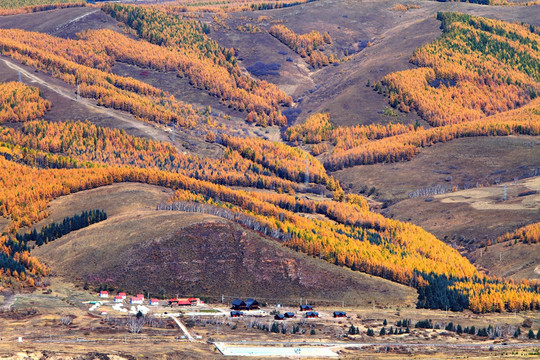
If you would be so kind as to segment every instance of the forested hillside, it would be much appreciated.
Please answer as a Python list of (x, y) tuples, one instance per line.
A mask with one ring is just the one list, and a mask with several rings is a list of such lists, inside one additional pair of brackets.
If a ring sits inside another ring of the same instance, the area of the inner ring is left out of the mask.
[[(445, 33), (440, 39), (417, 50), (411, 60), (422, 68), (386, 75), (374, 88), (389, 95), (391, 104), (402, 111), (417, 110), (433, 128), (398, 123), (348, 127), (334, 126), (328, 114), (314, 114), (305, 123), (286, 129), (287, 120), (281, 110), (292, 105), (292, 98), (275, 85), (249, 76), (239, 65), (234, 49), (224, 48), (208, 36), (209, 27), (203, 22), (184, 19), (158, 7), (126, 5), (109, 3), (102, 6), (103, 11), (124, 24), (127, 34), (102, 29), (82, 31), (75, 40), (16, 29), (0, 29), (0, 54), (70, 87), (99, 106), (133, 115), (135, 121), (144, 121), (165, 132), (173, 126), (200, 141), (215, 145), (222, 151), (212, 158), (180, 152), (172, 139), (170, 143), (134, 137), (121, 130), (96, 125), (86, 121), (49, 122), (41, 119), (52, 104), (35, 88), (15, 83), (5, 83), (0, 111), (5, 126), (0, 128), (0, 216), (9, 220), (0, 239), (2, 286), (17, 281), (31, 287), (35, 278), (48, 275), (49, 269), (32, 255), (27, 243), (31, 240), (44, 241), (38, 234), (24, 235), (28, 227), (48, 217), (48, 203), (60, 196), (121, 182), (135, 182), (172, 188), (175, 195), (158, 209), (212, 214), (238, 223), (292, 249), (335, 264), (410, 286), (419, 290), (419, 307), (461, 310), (468, 308), (476, 312), (540, 310), (540, 283), (491, 278), (480, 272), (457, 250), (416, 225), (387, 218), (371, 210), (365, 197), (346, 192), (329, 171), (357, 165), (408, 160), (422, 147), (462, 137), (521, 134), (540, 135), (538, 31), (535, 27), (442, 12), (439, 16)], [(272, 141), (223, 125), (224, 118), (180, 100), (158, 87), (129, 76), (115, 75), (111, 70), (118, 62), (189, 79), (190, 85), (220, 99), (224, 105), (245, 113), (245, 120), (254, 127), (280, 126), (288, 143)], [(313, 67), (321, 66), (317, 48), (333, 41), (328, 33), (293, 34), (285, 26), (275, 26), (272, 34), (312, 62)], [(105, 218), (102, 213), (84, 214), (89, 223)], [(57, 224), (43, 230), (61, 233)], [(300, 147), (309, 144), (312, 155)], [(525, 237), (519, 232), (508, 237)]]

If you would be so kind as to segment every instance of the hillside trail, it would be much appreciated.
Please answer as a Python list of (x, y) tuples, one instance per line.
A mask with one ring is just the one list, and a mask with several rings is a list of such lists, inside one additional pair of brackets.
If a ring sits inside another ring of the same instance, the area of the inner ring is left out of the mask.
[(134, 120), (131, 115), (123, 114), (113, 109), (104, 108), (93, 103), (85, 98), (79, 97), (70, 90), (60, 86), (53, 84), (30, 72), (8, 59), (2, 58), (5, 64), (11, 69), (21, 73), (21, 75), (31, 80), (31, 82), (36, 83), (49, 89), (61, 96), (81, 104), (95, 112), (101, 113), (106, 116), (110, 116), (135, 128), (140, 130), (154, 140), (163, 141), (169, 141), (169, 138), (165, 130), (160, 130), (150, 125)]

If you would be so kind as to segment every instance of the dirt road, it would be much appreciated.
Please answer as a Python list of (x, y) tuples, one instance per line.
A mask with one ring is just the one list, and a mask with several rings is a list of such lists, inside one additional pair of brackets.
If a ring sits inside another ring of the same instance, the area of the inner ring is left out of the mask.
[(169, 137), (165, 131), (156, 128), (152, 126), (133, 119), (131, 115), (114, 110), (98, 106), (88, 99), (79, 97), (69, 88), (53, 84), (40, 76), (30, 72), (23, 67), (17, 64), (8, 58), (2, 57), (1, 59), (10, 69), (21, 73), (23, 81), (29, 79), (31, 84), (45, 87), (63, 97), (72, 101), (75, 101), (92, 111), (100, 113), (107, 117), (111, 117), (121, 122), (126, 123), (131, 127), (135, 128), (154, 140), (163, 141), (169, 141)]

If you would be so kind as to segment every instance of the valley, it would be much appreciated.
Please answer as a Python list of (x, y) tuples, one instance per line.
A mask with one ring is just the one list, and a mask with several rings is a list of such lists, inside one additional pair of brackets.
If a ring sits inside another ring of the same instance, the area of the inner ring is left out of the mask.
[[(382, 359), (537, 358), (540, 333), (540, 139), (540, 8), (537, 2), (484, 3), (418, 0), (223, 1), (210, 4), (196, 0), (144, 1), (9, 0), (0, 5), (0, 314), (0, 359), (215, 359), (228, 357)], [(233, 299), (257, 299), (263, 313), (231, 314)], [(145, 294), (139, 311), (126, 299), (116, 302), (114, 294)], [(197, 306), (182, 308), (169, 305), (173, 298), (200, 298)], [(320, 313), (308, 319), (297, 305), (310, 303)], [(284, 320), (277, 316), (292, 311), (296, 317)], [(334, 310), (347, 312), (343, 318), (333, 316)], [(106, 290), (111, 299), (97, 297)]]

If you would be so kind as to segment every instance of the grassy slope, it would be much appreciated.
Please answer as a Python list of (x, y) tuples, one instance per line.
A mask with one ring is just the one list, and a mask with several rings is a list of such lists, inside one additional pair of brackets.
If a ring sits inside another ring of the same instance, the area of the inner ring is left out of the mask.
[(151, 209), (155, 201), (164, 196), (156, 186), (145, 199), (128, 204), (124, 201), (143, 195), (145, 185), (131, 184), (119, 184), (79, 193), (58, 199), (51, 206), (52, 217), (61, 217), (70, 212), (66, 205), (73, 209), (101, 205), (111, 215), (108, 220), (73, 233), (44, 246), (34, 249), (32, 253), (50, 264), (54, 273), (72, 280), (81, 279), (97, 283), (110, 281), (114, 284), (132, 291), (147, 290), (156, 295), (160, 292), (170, 295), (178, 293), (219, 297), (223, 294), (230, 296), (250, 296), (296, 303), (300, 297), (310, 297), (316, 299), (328, 298), (342, 300), (351, 305), (362, 304), (373, 301), (379, 304), (413, 304), (416, 295), (414, 290), (385, 280), (329, 264), (282, 247), (279, 243), (223, 219), (201, 214), (174, 212), (158, 212)]
[(522, 243), (514, 244), (510, 242), (489, 245), (486, 252), (485, 248), (479, 249), (470, 254), (470, 257), (478, 267), (486, 269), (491, 275), (508, 277), (516, 279), (520, 279), (524, 278), (531, 279), (540, 279), (540, 244), (526, 244)]

